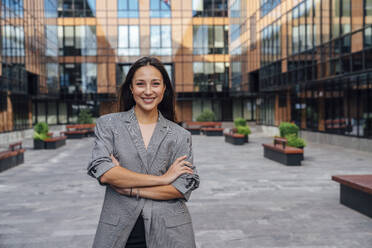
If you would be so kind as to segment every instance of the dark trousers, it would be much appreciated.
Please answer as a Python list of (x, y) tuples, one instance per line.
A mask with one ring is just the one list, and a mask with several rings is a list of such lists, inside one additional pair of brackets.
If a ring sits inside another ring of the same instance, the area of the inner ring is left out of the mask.
[(143, 214), (140, 214), (133, 228), (129, 237), (126, 245), (125, 248), (146, 248), (145, 232), (144, 225), (144, 221), (142, 215)]

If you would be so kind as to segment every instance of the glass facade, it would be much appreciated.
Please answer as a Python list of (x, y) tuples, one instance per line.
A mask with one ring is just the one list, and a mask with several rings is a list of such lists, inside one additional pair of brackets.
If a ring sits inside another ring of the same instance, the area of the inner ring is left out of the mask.
[(228, 36), (227, 38), (228, 33), (227, 26), (217, 25), (210, 26), (204, 25), (193, 25), (193, 54), (226, 54), (228, 51)]
[(228, 0), (192, 0), (192, 5), (193, 17), (223, 17), (227, 16), (227, 8)]
[[(58, 0), (58, 16), (61, 17), (94, 17), (96, 14), (96, 0)], [(54, 4), (54, 3), (48, 3), (48, 7), (56, 6)], [(52, 11), (48, 12), (52, 14)]]
[(150, 17), (155, 18), (167, 18), (171, 17), (171, 1), (169, 0), (150, 0)]
[(224, 89), (228, 87), (228, 65), (224, 63), (220, 62), (193, 62), (194, 84), (194, 92), (220, 92), (224, 90)]
[(139, 5), (138, 0), (117, 0), (118, 8), (118, 17), (121, 18), (138, 18), (139, 16)]
[(140, 55), (139, 28), (139, 26), (135, 26), (133, 25), (131, 26), (119, 26), (118, 29), (118, 50), (117, 52), (118, 56), (136, 56)]
[(151, 28), (150, 33), (151, 37), (150, 46), (150, 54), (153, 55), (162, 55), (164, 56), (173, 54), (172, 53), (172, 41), (171, 26), (169, 25), (152, 25)]
[(59, 56), (94, 56), (97, 54), (97, 50), (96, 27), (94, 26), (58, 26), (59, 30), (58, 29), (59, 39)]

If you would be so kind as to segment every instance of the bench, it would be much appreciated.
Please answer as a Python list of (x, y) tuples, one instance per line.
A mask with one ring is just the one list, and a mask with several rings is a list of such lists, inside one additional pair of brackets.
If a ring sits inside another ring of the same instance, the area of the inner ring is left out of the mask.
[(285, 149), (288, 143), (287, 139), (286, 138), (278, 137), (274, 137), (273, 143), (275, 147), (277, 145), (282, 145), (283, 149)]
[[(192, 121), (188, 121), (184, 123), (184, 127), (194, 135), (198, 135), (201, 134), (201, 130), (204, 128), (221, 128), (223, 130), (221, 127), (223, 123), (219, 122), (204, 122)], [(207, 129), (206, 131), (208, 131)], [(212, 131), (211, 129), (210, 131)], [(221, 135), (222, 137), (222, 134)]]
[(25, 150), (22, 147), (22, 142), (18, 142), (9, 145), (9, 149), (6, 151), (0, 152), (0, 172), (1, 172), (8, 169), (18, 165), (24, 163), (24, 154)]
[(65, 145), (66, 143), (66, 136), (59, 136), (57, 137), (51, 137), (44, 140), (45, 147), (43, 148), (48, 149), (56, 149), (60, 147)]
[(235, 145), (244, 145), (242, 144), (246, 143), (247, 136), (241, 134), (230, 132), (231, 133), (226, 133), (224, 134), (225, 138), (225, 142)]
[(223, 136), (223, 128), (215, 127), (203, 127), (202, 129), (201, 127), (201, 132), (207, 136)]
[(372, 175), (335, 175), (337, 176), (332, 176), (332, 180), (340, 183), (340, 203), (372, 218)]
[(94, 134), (94, 130), (95, 124), (75, 124), (71, 125), (66, 125), (66, 131), (60, 133), (62, 134), (66, 136), (67, 136), (68, 139), (79, 139), (84, 137), (91, 136)]
[(287, 146), (282, 142), (281, 141), (281, 145), (279, 144), (261, 144), (264, 148), (264, 157), (265, 157), (278, 162), (286, 165), (293, 166), (301, 165), (301, 161), (303, 160), (303, 150), (298, 148)]

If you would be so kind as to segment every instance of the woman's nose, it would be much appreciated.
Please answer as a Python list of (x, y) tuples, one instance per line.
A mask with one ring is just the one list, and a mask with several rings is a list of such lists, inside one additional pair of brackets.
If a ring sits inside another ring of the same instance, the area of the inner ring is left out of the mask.
[(151, 94), (152, 90), (151, 89), (151, 85), (147, 84), (149, 85), (146, 85), (145, 92), (145, 94)]

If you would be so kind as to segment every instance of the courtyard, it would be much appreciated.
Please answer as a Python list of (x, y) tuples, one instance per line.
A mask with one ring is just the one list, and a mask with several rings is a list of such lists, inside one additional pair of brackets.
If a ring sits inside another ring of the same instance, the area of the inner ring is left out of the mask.
[[(198, 248), (295, 247), (372, 247), (372, 222), (370, 218), (344, 206), (339, 203), (339, 184), (331, 180), (331, 175), (350, 174), (372, 174), (372, 154), (329, 145), (321, 145), (309, 142), (305, 150), (305, 159), (299, 167), (286, 166), (264, 158), (262, 144), (272, 142), (272, 138), (254, 130), (249, 143), (242, 146), (234, 146), (224, 142), (224, 137), (193, 136), (194, 164), (198, 169), (201, 180), (200, 188), (193, 193), (188, 204), (192, 217)], [(67, 145), (59, 149), (38, 151), (32, 149), (32, 140), (24, 140), (25, 154), (25, 163), (0, 173), (0, 247), (8, 248), (91, 247), (96, 229), (104, 195), (104, 188), (85, 173), (93, 144), (94, 138), (86, 138), (81, 140), (67, 140)]]

